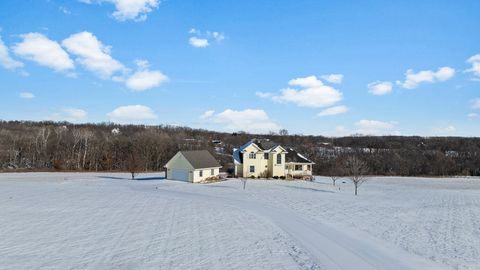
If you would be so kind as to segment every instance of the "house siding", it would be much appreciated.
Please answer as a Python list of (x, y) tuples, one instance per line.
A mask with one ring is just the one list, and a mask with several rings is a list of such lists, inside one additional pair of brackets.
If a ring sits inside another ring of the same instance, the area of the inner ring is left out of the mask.
[(166, 173), (166, 178), (168, 179), (170, 178), (172, 174), (172, 170), (184, 170), (189, 172), (189, 177), (188, 181), (192, 183), (192, 173), (191, 173), (193, 169), (192, 165), (190, 164), (180, 152), (178, 152), (168, 163), (166, 167), (167, 168)]
[[(241, 177), (274, 177), (275, 176), (280, 177), (285, 176), (285, 153), (283, 152), (280, 153), (276, 152), (269, 153), (269, 158), (265, 160), (264, 156), (265, 152), (260, 150), (253, 145), (249, 145), (241, 154), (243, 155), (243, 166), (240, 166), (237, 168), (242, 170), (242, 176), (237, 172), (237, 176)], [(282, 163), (278, 164), (276, 163), (277, 159), (277, 155), (281, 155), (282, 159)], [(250, 158), (249, 154), (253, 152), (256, 156), (255, 159)], [(250, 166), (255, 166), (255, 172), (250, 172)], [(279, 147), (276, 151), (280, 151)]]
[[(198, 169), (194, 170), (192, 174), (194, 183), (203, 181), (212, 176), (218, 176), (220, 172), (219, 173), (219, 168), (202, 168), (203, 169)], [(201, 177), (200, 175), (200, 171), (203, 171), (203, 175)], [(211, 170), (213, 169), (214, 171), (214, 173), (212, 175)]]

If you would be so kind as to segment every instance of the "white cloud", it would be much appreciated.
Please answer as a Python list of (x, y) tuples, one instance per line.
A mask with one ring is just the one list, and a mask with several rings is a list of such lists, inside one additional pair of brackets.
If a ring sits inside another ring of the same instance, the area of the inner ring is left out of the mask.
[(143, 70), (148, 69), (150, 65), (148, 61), (143, 59), (137, 59), (134, 61), (138, 68)]
[(214, 110), (209, 110), (205, 112), (200, 116), (200, 119), (205, 119), (209, 118), (214, 115)]
[(480, 98), (475, 99), (471, 100), (471, 108), (474, 109), (480, 109)]
[(221, 125), (225, 130), (230, 131), (244, 131), (254, 133), (267, 133), (271, 131), (278, 131), (281, 127), (277, 124), (271, 120), (264, 110), (254, 109), (247, 109), (239, 111), (228, 109), (220, 113), (216, 114), (208, 112), (209, 116), (203, 119), (210, 119), (213, 123)]
[(66, 7), (60, 6), (59, 9), (60, 11), (67, 15), (70, 15), (71, 13)]
[(193, 28), (191, 28), (188, 33), (192, 36), (189, 39), (189, 44), (194, 47), (200, 48), (204, 48), (211, 45), (211, 41), (216, 41), (217, 43), (223, 41), (225, 38), (224, 34), (216, 31), (206, 31), (204, 32), (200, 30)]
[(348, 135), (349, 132), (348, 129), (343, 126), (336, 126), (335, 129), (335, 134), (333, 135), (338, 136), (344, 136)]
[(77, 122), (82, 122), (86, 120), (88, 115), (86, 111), (82, 109), (74, 108), (65, 108), (60, 111), (61, 112), (54, 113), (54, 114), (50, 116), (50, 120), (56, 121), (60, 121)]
[(470, 72), (474, 74), (475, 76), (480, 77), (480, 54), (477, 54), (471, 57), (467, 60), (467, 63), (469, 63), (473, 66), (465, 71)]
[(323, 86), (323, 83), (315, 76), (307, 76), (309, 77), (298, 78), (290, 80), (289, 83), (290, 86), (298, 86), (306, 88), (311, 88)]
[(378, 81), (373, 82), (368, 84), (369, 93), (373, 94), (374, 95), (383, 95), (387, 94), (391, 92), (393, 87), (392, 83), (387, 81), (382, 82)]
[(255, 95), (261, 98), (268, 98), (272, 96), (273, 95), (272, 93), (264, 92), (256, 92)]
[(74, 63), (69, 56), (56, 41), (51, 40), (42, 34), (38, 33), (30, 33), (22, 35), (23, 41), (14, 45), (13, 50), (16, 54), (39, 64), (53, 69), (56, 71), (66, 71), (74, 69)]
[(452, 132), (456, 131), (456, 128), (453, 126), (447, 126), (446, 128), (445, 126), (445, 131)]
[(361, 120), (357, 122), (356, 121), (355, 125), (357, 128), (356, 132), (362, 134), (375, 135), (379, 135), (398, 134), (399, 132), (393, 130), (397, 124), (396, 122), (386, 122), (374, 120)]
[(4, 68), (13, 70), (14, 69), (21, 67), (23, 67), (23, 63), (22, 63), (11, 58), (8, 49), (4, 43), (1, 37), (0, 38), (0, 63)]
[(77, 56), (77, 61), (87, 69), (95, 73), (99, 76), (105, 79), (110, 77), (115, 73), (121, 71), (125, 72), (126, 68), (118, 61), (112, 58), (110, 54), (110, 47), (103, 45), (91, 32), (82, 32), (71, 35), (68, 39), (63, 40), (62, 45), (71, 53)]
[(35, 95), (33, 93), (27, 92), (21, 92), (20, 94), (19, 92), (19, 97), (25, 99), (31, 99), (35, 98)]
[(126, 82), (126, 86), (130, 89), (134, 91), (145, 91), (145, 90), (160, 86), (164, 82), (168, 80), (168, 77), (159, 71), (152, 71), (148, 70), (149, 66), (149, 62), (146, 60), (137, 59), (135, 62), (139, 69), (132, 75), (128, 78)]
[(405, 74), (406, 78), (404, 82), (397, 81), (397, 84), (401, 85), (404, 88), (408, 89), (412, 89), (417, 88), (419, 84), (424, 83), (432, 83), (445, 81), (451, 79), (455, 74), (455, 70), (450, 67), (441, 67), (435, 72), (430, 70), (426, 70), (420, 71), (416, 73), (411, 69), (407, 70)]
[[(330, 106), (338, 102), (342, 99), (342, 93), (333, 87), (324, 85), (316, 76), (308, 76), (308, 77), (292, 79), (289, 82), (290, 87), (282, 90), (279, 95), (271, 95), (272, 100), (283, 103), (284, 102), (293, 103), (301, 107), (308, 107), (317, 108)], [(263, 93), (264, 96), (267, 96), (267, 93)], [(295, 87), (297, 85), (297, 89), (291, 87)]]
[(472, 119), (480, 118), (478, 117), (480, 116), (476, 113), (469, 113), (467, 116)]
[(152, 109), (146, 106), (142, 105), (128, 105), (126, 106), (121, 106), (109, 113), (107, 115), (112, 122), (125, 123), (134, 123), (141, 122), (145, 120), (149, 120), (156, 119), (157, 116)]
[(127, 87), (134, 91), (142, 91), (156, 87), (158, 87), (161, 83), (166, 81), (169, 78), (163, 74), (159, 71), (140, 70), (136, 72), (131, 76), (127, 79), (126, 84)]
[(207, 39), (200, 38), (196, 37), (190, 37), (189, 42), (191, 46), (199, 48), (204, 48), (210, 45)]
[(224, 34), (214, 31), (213, 33), (212, 31), (212, 36), (215, 40), (219, 42), (225, 39), (225, 38)]
[(133, 20), (136, 21), (143, 21), (147, 18), (147, 14), (151, 12), (158, 7), (161, 1), (159, 0), (78, 0), (81, 2), (89, 4), (92, 3), (100, 3), (105, 2), (114, 4), (116, 9), (112, 16), (119, 21)]
[(202, 32), (194, 28), (191, 28), (188, 33), (191, 34), (200, 35), (201, 33)]
[(66, 113), (68, 117), (75, 119), (80, 120), (86, 119), (87, 115), (87, 113), (85, 110), (73, 108), (67, 108), (62, 110)]
[(339, 74), (325, 74), (327, 75), (322, 75), (321, 78), (331, 83), (340, 84), (342, 83), (344, 76), (345, 75)]
[(442, 126), (433, 128), (433, 130), (435, 135), (442, 135), (454, 133), (456, 130), (456, 128), (454, 126), (450, 125), (445, 125), (447, 126)]
[(345, 113), (349, 110), (348, 109), (346, 106), (340, 105), (342, 106), (336, 106), (328, 108), (324, 110), (319, 113), (318, 112), (318, 116), (330, 116)]

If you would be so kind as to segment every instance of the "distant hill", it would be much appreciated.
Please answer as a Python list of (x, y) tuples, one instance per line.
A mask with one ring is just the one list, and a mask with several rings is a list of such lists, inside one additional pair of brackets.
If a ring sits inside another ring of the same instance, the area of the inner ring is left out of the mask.
[(120, 125), (108, 123), (96, 124), (75, 124), (61, 122), (0, 121), (0, 169), (4, 171), (45, 170), (114, 171), (126, 171), (132, 154), (143, 171), (161, 171), (166, 162), (179, 150), (189, 150), (206, 149), (212, 152), (222, 164), (225, 171), (232, 167), (231, 151), (253, 138), (267, 138), (288, 147), (292, 147), (315, 162), (314, 173), (322, 175), (328, 175), (336, 161), (350, 155), (357, 155), (369, 164), (370, 174), (378, 175), (433, 176), (462, 175), (480, 175), (480, 138), (450, 137), (384, 136), (352, 136), (335, 138), (320, 136), (288, 135), (284, 129), (280, 134), (261, 135), (242, 132), (230, 133), (210, 131), (185, 127), (169, 126)]

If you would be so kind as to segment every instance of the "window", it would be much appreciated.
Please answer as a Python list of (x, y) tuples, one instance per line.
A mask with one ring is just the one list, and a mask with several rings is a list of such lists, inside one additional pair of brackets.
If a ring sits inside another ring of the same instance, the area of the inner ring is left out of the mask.
[(281, 164), (282, 162), (282, 158), (281, 154), (277, 154), (277, 164)]
[(268, 160), (269, 158), (269, 154), (268, 153), (264, 153), (264, 159)]
[(211, 169), (211, 174), (213, 177), (214, 173), (214, 169)]
[(202, 177), (203, 177), (203, 170), (200, 170), (199, 172), (199, 176)]
[(249, 158), (252, 159), (256, 159), (256, 154), (252, 152), (250, 153), (249, 154)]
[(307, 170), (310, 171), (311, 169), (311, 165), (307, 165)]
[(302, 165), (295, 165), (295, 171), (301, 171), (302, 169)]
[(250, 173), (254, 173), (255, 171), (255, 166), (250, 166), (249, 170), (250, 168)]

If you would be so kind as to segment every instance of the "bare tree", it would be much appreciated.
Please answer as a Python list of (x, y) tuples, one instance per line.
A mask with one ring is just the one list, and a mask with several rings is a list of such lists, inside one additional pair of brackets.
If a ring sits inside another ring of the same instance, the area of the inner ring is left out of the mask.
[(245, 190), (247, 181), (247, 178), (240, 178), (241, 182), (242, 180), (243, 186), (243, 190)]
[(328, 170), (328, 174), (332, 181), (334, 187), (336, 185), (336, 181), (341, 178), (344, 174), (344, 170), (342, 168), (341, 162), (339, 159), (335, 159), (337, 160), (332, 164)]
[(330, 177), (332, 181), (333, 186), (337, 185), (336, 184), (336, 180), (340, 179), (341, 178), (340, 176), (335, 174), (331, 174)]
[(135, 175), (136, 177), (142, 169), (142, 164), (141, 159), (137, 153), (135, 152), (130, 152), (128, 156), (128, 165), (127, 163), (128, 170), (131, 174), (131, 179), (133, 180), (135, 179)]
[(83, 154), (82, 169), (85, 169), (86, 158), (87, 156), (89, 144), (89, 140), (93, 137), (94, 137), (94, 133), (91, 131), (87, 129), (82, 129), (80, 134), (83, 141), (84, 150)]
[(368, 169), (367, 164), (356, 156), (353, 155), (346, 158), (344, 163), (346, 167), (344, 167), (346, 175), (347, 175), (354, 185), (355, 189), (355, 195), (359, 194), (358, 193), (357, 191), (359, 186), (365, 182), (367, 181), (367, 177), (365, 175), (368, 171)]
[[(65, 122), (0, 121), (0, 170), (34, 170), (65, 169), (69, 170), (128, 171), (129, 145), (133, 145), (142, 161), (142, 170), (155, 171), (161, 170), (167, 161), (179, 150), (188, 150), (205, 149), (223, 152), (217, 156), (222, 164), (229, 165), (232, 161), (229, 154), (237, 147), (254, 137), (270, 139), (280, 144), (292, 147), (315, 162), (313, 174), (334, 175), (329, 171), (334, 160), (342, 160), (344, 156), (356, 154), (368, 165), (368, 173), (374, 175), (430, 176), (441, 175), (463, 175), (480, 176), (480, 138), (445, 137), (357, 136), (330, 138), (319, 136), (287, 135), (285, 131), (269, 135), (240, 133), (219, 133), (212, 131), (183, 127), (159, 125), (159, 126), (99, 124), (73, 124)], [(222, 146), (211, 144), (213, 139), (221, 141)]]
[(287, 136), (289, 133), (287, 129), (280, 129), (279, 131), (279, 135), (282, 136)]

